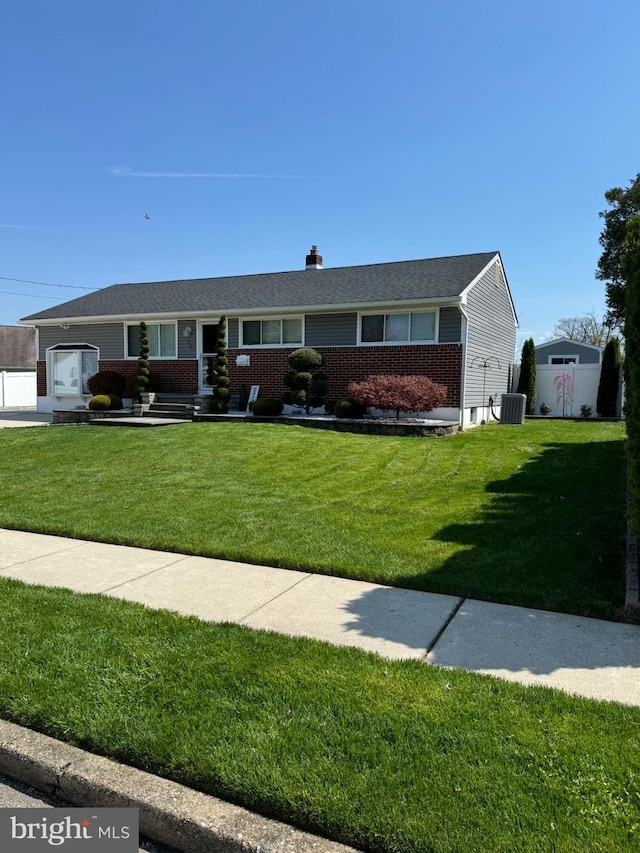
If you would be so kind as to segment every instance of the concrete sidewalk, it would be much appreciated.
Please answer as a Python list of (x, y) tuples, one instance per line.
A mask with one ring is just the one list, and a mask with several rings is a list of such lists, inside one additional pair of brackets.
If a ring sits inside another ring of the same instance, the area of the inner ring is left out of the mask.
[(388, 587), (345, 579), (227, 561), (0, 529), (0, 577), (11, 577), (27, 583), (66, 587), (79, 592), (99, 593), (195, 616), (206, 621), (224, 621), (355, 647), (393, 659), (413, 658), (438, 665), (493, 675), (525, 684), (542, 684), (587, 697), (640, 706), (640, 626)]

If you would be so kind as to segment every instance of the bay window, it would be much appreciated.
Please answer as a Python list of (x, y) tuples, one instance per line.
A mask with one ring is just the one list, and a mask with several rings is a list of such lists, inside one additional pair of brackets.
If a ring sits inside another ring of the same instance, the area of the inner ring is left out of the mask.
[(98, 372), (98, 348), (88, 344), (74, 344), (70, 345), (58, 345), (48, 350), (49, 393), (56, 396), (77, 396), (90, 393), (87, 384), (88, 379)]

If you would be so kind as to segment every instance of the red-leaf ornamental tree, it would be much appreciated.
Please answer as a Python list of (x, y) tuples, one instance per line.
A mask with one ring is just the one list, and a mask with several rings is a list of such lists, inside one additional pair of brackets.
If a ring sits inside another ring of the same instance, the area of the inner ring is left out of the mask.
[(348, 387), (349, 396), (359, 404), (386, 410), (395, 410), (396, 418), (400, 418), (400, 412), (428, 412), (444, 404), (447, 396), (447, 388), (432, 381), (425, 376), (419, 375), (372, 375), (362, 382), (352, 382)]

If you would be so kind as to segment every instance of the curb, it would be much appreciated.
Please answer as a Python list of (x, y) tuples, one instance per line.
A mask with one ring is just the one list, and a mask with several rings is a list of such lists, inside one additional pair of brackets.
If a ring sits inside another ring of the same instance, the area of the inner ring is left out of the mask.
[(153, 840), (186, 853), (356, 853), (353, 848), (316, 836), (173, 782), (93, 754), (9, 722), (0, 720), (0, 772), (50, 795), (76, 806), (113, 807), (133, 807), (139, 809), (139, 831)]

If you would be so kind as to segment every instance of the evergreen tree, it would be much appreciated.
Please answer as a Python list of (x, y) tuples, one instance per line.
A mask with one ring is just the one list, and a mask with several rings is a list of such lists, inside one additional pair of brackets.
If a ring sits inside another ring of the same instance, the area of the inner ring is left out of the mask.
[(626, 188), (616, 187), (606, 192), (605, 196), (609, 209), (599, 213), (604, 221), (604, 227), (599, 240), (603, 250), (596, 273), (596, 278), (605, 281), (607, 303), (609, 310), (609, 324), (619, 325), (625, 313), (625, 298), (626, 276), (623, 268), (627, 250), (626, 242), (628, 222), (640, 214), (640, 174), (639, 172)]
[(526, 394), (526, 414), (531, 415), (534, 413), (536, 400), (536, 368), (535, 347), (533, 339), (531, 338), (524, 342), (522, 349), (520, 374), (518, 384), (517, 393)]
[(634, 216), (628, 222), (625, 243), (625, 253), (622, 263), (622, 267), (625, 286), (625, 355), (624, 368), (626, 384), (625, 414), (627, 431), (627, 446), (629, 477), (629, 486), (631, 501), (629, 522), (634, 533), (640, 534), (640, 216)]
[(620, 343), (618, 337), (613, 337), (608, 342), (604, 350), (596, 404), (598, 414), (602, 417), (615, 417), (617, 413), (617, 404), (619, 385), (621, 360)]

